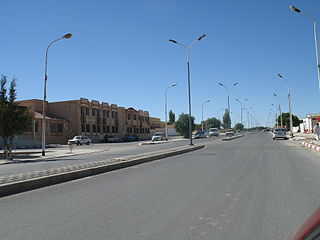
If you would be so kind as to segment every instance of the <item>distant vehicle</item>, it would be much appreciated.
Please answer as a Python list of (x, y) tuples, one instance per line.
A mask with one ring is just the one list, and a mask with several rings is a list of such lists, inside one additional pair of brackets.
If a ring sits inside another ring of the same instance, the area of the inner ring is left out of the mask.
[(161, 141), (165, 140), (164, 134), (159, 132), (157, 133), (156, 133), (153, 135), (151, 140), (153, 141), (151, 142), (156, 141)]
[(229, 137), (231, 137), (235, 135), (233, 131), (228, 131), (227, 133), (226, 131), (226, 136)]
[(123, 141), (127, 142), (134, 141), (138, 141), (139, 139), (139, 137), (137, 135), (133, 134), (128, 134), (124, 135), (122, 139), (123, 139)]
[(289, 139), (288, 138), (286, 134), (286, 130), (283, 128), (276, 128), (275, 130), (274, 128), (273, 135), (273, 140), (275, 140), (277, 138)]
[(108, 136), (107, 141), (108, 142), (112, 143), (117, 142), (119, 142), (119, 138), (115, 136)]
[(209, 137), (212, 136), (219, 136), (220, 134), (220, 132), (218, 128), (210, 128), (209, 131)]
[(86, 136), (76, 136), (72, 139), (68, 140), (68, 144), (75, 144), (80, 145), (85, 144), (90, 145), (91, 143), (91, 139)]
[(204, 131), (200, 131), (196, 132), (196, 133), (194, 137), (196, 139), (200, 138), (204, 138), (208, 137), (208, 132)]

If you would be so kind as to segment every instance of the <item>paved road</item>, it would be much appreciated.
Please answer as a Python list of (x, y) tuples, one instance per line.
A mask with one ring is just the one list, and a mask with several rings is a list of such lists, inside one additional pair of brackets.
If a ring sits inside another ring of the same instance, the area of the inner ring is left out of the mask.
[(320, 193), (319, 189), (320, 177), (320, 155), (304, 148), (291, 145), (288, 141), (272, 141), (270, 133), (260, 133), (251, 135), (228, 142), (215, 141), (208, 142), (205, 149), (91, 177), (6, 197), (0, 199), (0, 232), (1, 240), (13, 240), (20, 239), (29, 240), (66, 239), (85, 240), (89, 239), (102, 240), (121, 240), (125, 239), (136, 240), (210, 240), (214, 239), (233, 240), (271, 240), (282, 239), (293, 227), (297, 226), (319, 205)]
[[(32, 161), (13, 163), (0, 165), (0, 177), (9, 175), (45, 170), (51, 168), (55, 168), (84, 163), (122, 157), (132, 155), (147, 153), (158, 151), (166, 150), (170, 148), (185, 146), (189, 143), (186, 139), (182, 141), (172, 142), (168, 143), (147, 145), (139, 145), (139, 142), (122, 143), (102, 144), (93, 144), (89, 146), (75, 146), (74, 152), (76, 152), (78, 148), (86, 149), (87, 148), (94, 148), (99, 150), (108, 149), (104, 152), (95, 153), (91, 153), (87, 155), (79, 155), (67, 157), (46, 160)], [(198, 139), (194, 140), (194, 143), (202, 143), (214, 141), (220, 141), (221, 137), (214, 137), (206, 139)]]

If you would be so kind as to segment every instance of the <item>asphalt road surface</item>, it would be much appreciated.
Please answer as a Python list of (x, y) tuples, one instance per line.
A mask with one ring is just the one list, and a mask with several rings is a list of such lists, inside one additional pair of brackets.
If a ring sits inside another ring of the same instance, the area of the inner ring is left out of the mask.
[(6, 197), (0, 199), (0, 240), (42, 240), (51, 239), (86, 240), (90, 239), (99, 240), (174, 240), (230, 240), (270, 240), (283, 239), (294, 227), (298, 227), (305, 219), (320, 203), (320, 155), (305, 148), (295, 146), (287, 141), (278, 140), (273, 141), (270, 133), (257, 133), (228, 142), (208, 141), (205, 149), (107, 173)]

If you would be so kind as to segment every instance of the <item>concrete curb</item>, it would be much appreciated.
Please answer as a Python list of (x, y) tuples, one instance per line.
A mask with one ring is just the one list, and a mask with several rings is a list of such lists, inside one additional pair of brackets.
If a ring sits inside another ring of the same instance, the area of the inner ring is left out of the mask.
[(111, 163), (106, 160), (105, 161), (93, 162), (86, 164), (80, 164), (61, 168), (51, 169), (30, 173), (8, 176), (2, 177), (0, 180), (0, 197), (8, 196), (11, 195), (52, 185), (90, 176), (107, 172), (140, 164), (164, 158), (189, 152), (204, 148), (203, 144), (198, 146), (191, 146), (180, 148), (175, 148), (165, 152), (151, 153), (146, 156), (135, 156), (119, 159), (115, 159), (116, 163)]
[(319, 152), (320, 152), (320, 147), (313, 144), (308, 143), (306, 142), (302, 142), (303, 145), (310, 148), (315, 150)]
[(228, 141), (242, 137), (246, 136), (244, 135), (239, 135), (237, 136), (225, 138), (222, 138), (221, 141)]

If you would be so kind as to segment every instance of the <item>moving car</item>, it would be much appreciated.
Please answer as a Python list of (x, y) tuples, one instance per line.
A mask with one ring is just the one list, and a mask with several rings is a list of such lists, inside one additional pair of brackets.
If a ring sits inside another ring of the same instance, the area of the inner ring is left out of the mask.
[(274, 128), (273, 135), (273, 140), (275, 140), (277, 138), (289, 139), (288, 138), (286, 134), (286, 130), (283, 128), (276, 128), (275, 130)]
[(196, 132), (196, 133), (194, 137), (196, 139), (200, 138), (204, 138), (208, 137), (208, 133), (205, 131), (200, 131)]
[(123, 141), (127, 142), (134, 141), (138, 141), (139, 139), (139, 137), (137, 135), (133, 134), (128, 134), (124, 135), (122, 139), (123, 139)]
[(109, 136), (107, 140), (107, 142), (114, 143), (115, 142), (119, 142), (119, 138), (115, 136)]
[(156, 141), (161, 141), (165, 140), (165, 138), (163, 134), (164, 133), (158, 133), (160, 132), (156, 133), (153, 135), (151, 140), (153, 141), (151, 142)]
[(68, 144), (75, 144), (80, 145), (85, 144), (90, 145), (91, 143), (91, 139), (86, 136), (76, 136), (72, 139), (68, 140)]
[(230, 137), (234, 136), (234, 132), (232, 131), (228, 131), (227, 133), (226, 131), (226, 136), (229, 137)]
[(219, 136), (220, 134), (219, 129), (217, 128), (210, 128), (209, 131), (209, 137), (212, 136)]

